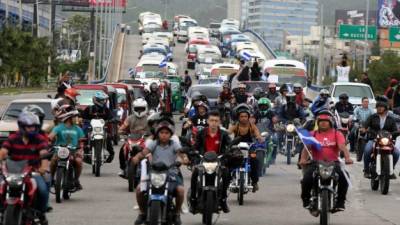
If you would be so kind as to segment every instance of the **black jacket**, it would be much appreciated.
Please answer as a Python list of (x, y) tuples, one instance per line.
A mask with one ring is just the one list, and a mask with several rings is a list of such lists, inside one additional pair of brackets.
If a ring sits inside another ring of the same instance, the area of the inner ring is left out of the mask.
[(364, 125), (364, 127), (368, 128), (369, 138), (373, 139), (374, 138), (375, 138), (379, 131), (383, 130), (392, 133), (397, 131), (398, 130), (397, 128), (396, 121), (393, 117), (388, 115), (385, 122), (383, 129), (380, 129), (380, 119), (379, 115), (375, 113), (368, 118)]
[(354, 113), (354, 109), (353, 105), (349, 102), (345, 104), (340, 103), (342, 102), (338, 102), (335, 104), (335, 108), (338, 113), (341, 113), (346, 112), (350, 114), (353, 114)]
[[(209, 129), (202, 129), (197, 135), (195, 146), (195, 149), (203, 156), (206, 151), (205, 147), (206, 143), (206, 137), (208, 130)], [(225, 154), (229, 151), (228, 147), (231, 141), (231, 139), (226, 131), (219, 129), (220, 135), (220, 141), (219, 155)]]
[(88, 106), (82, 113), (82, 118), (86, 120), (91, 120), (96, 118), (100, 118), (105, 120), (106, 121), (112, 120), (113, 119), (113, 115), (110, 109), (106, 107), (100, 108), (99, 106), (95, 105), (90, 105), (92, 106)]

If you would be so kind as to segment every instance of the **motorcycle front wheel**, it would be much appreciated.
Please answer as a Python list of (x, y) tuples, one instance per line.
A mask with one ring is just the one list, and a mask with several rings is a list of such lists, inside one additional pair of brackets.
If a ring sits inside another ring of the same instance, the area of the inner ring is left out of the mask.
[(381, 162), (382, 168), (382, 174), (380, 177), (380, 190), (382, 195), (387, 195), (389, 190), (390, 180), (390, 160), (388, 155), (382, 155), (382, 164)]
[(212, 225), (213, 221), (213, 216), (215, 204), (216, 204), (215, 201), (213, 193), (214, 192), (208, 191), (206, 195), (204, 212), (203, 213), (203, 224), (208, 225)]
[(149, 221), (148, 225), (159, 225), (163, 222), (161, 220), (162, 215), (161, 208), (161, 202), (159, 201), (152, 201), (150, 207), (150, 212), (148, 221)]
[(239, 180), (239, 184), (238, 197), (238, 201), (239, 205), (243, 205), (244, 201), (244, 192), (245, 184), (244, 171), (240, 171)]
[(320, 221), (320, 225), (327, 225), (329, 224), (330, 214), (330, 194), (328, 190), (322, 190), (321, 195), (321, 204)]
[(293, 148), (292, 144), (292, 141), (287, 141), (286, 144), (286, 158), (287, 162), (286, 160), (287, 165), (290, 165), (291, 163), (291, 158), (292, 146)]
[(8, 205), (5, 210), (3, 214), (3, 225), (22, 225), (23, 223), (23, 211), (20, 207), (19, 205)]
[(136, 169), (134, 165), (132, 165), (133, 163), (129, 161), (127, 167), (128, 165), (127, 172), (128, 186), (128, 190), (129, 192), (133, 192), (135, 187), (135, 181)]
[(56, 180), (54, 186), (55, 187), (56, 203), (60, 203), (62, 202), (61, 198), (62, 194), (61, 192), (63, 191), (64, 181), (65, 173), (65, 169), (61, 167), (58, 167), (56, 173)]
[(95, 141), (94, 142), (94, 150), (95, 158), (93, 166), (94, 164), (94, 173), (96, 177), (100, 177), (101, 171), (102, 159), (102, 155), (103, 141), (101, 140), (97, 140)]

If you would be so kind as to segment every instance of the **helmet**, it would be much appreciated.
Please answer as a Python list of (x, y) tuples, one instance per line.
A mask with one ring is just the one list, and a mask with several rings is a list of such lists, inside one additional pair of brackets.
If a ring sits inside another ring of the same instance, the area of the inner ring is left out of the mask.
[(157, 83), (153, 82), (154, 83), (151, 83), (150, 87), (150, 91), (153, 92), (157, 92), (158, 91), (158, 87)]
[(301, 92), (303, 88), (301, 84), (300, 83), (296, 83), (293, 85), (294, 91), (294, 92), (299, 93), (297, 92)]
[(97, 105), (101, 107), (104, 107), (107, 101), (108, 97), (104, 92), (100, 91), (99, 91), (97, 92), (96, 92), (94, 97), (93, 98), (93, 102), (96, 106)]
[(62, 98), (58, 98), (53, 100), (52, 99), (51, 105), (51, 109), (55, 111), (57, 111), (60, 107), (62, 104), (63, 106), (62, 102), (63, 104), (63, 100)]
[(395, 79), (391, 79), (390, 84), (391, 88), (392, 87), (398, 84), (398, 81)]
[(289, 103), (294, 103), (296, 100), (296, 94), (292, 92), (291, 92), (287, 94), (286, 97), (286, 101)]
[(45, 113), (43, 109), (37, 105), (27, 105), (29, 106), (25, 106), (22, 111), (25, 112), (31, 112), (37, 116), (38, 116), (40, 122), (40, 126), (44, 125), (43, 124), (43, 121), (45, 117)]
[(330, 94), (328, 90), (326, 89), (321, 89), (319, 95), (320, 93), (320, 96), (324, 95), (329, 97)]
[(76, 90), (78, 89), (73, 88), (69, 88), (67, 89), (66, 89), (64, 93), (65, 97), (69, 98), (70, 99), (75, 103), (76, 103), (76, 98), (79, 94), (80, 95), (78, 91)]
[(174, 134), (175, 127), (174, 126), (174, 125), (167, 121), (164, 121), (160, 122), (157, 126), (156, 131), (156, 135), (158, 135), (160, 131), (164, 129), (168, 129), (170, 131), (171, 135)]
[[(34, 138), (37, 133), (39, 132), (40, 128), (40, 121), (38, 117), (38, 116), (31, 112), (25, 111), (23, 111), (18, 117), (18, 121), (19, 132), (20, 130), (21, 134), (26, 135), (30, 138)], [(28, 126), (37, 128), (34, 130), (36, 131), (27, 132), (24, 128)]]
[(339, 99), (342, 100), (348, 100), (349, 98), (348, 94), (347, 93), (343, 93), (339, 95)]
[(192, 96), (194, 96), (192, 98), (192, 102), (199, 101), (201, 101), (202, 97), (202, 95), (199, 91), (195, 91), (197, 92), (194, 92)]
[(288, 91), (288, 86), (285, 84), (283, 84), (280, 88), (280, 90), (279, 90), (281, 94), (284, 92), (288, 92), (289, 90)]
[(317, 124), (320, 121), (326, 120), (324, 121), (329, 121), (332, 128), (334, 126), (334, 122), (333, 118), (334, 118), (332, 114), (329, 110), (320, 110), (322, 111), (318, 112), (317, 117)]
[(253, 94), (254, 98), (258, 99), (256, 100), (260, 99), (263, 93), (263, 89), (260, 87), (258, 87), (254, 89)]
[(387, 97), (383, 95), (384, 96), (376, 96), (376, 102), (377, 100), (376, 107), (376, 108), (380, 107), (384, 107), (387, 110), (389, 108), (388, 99)]
[(227, 81), (223, 82), (222, 88), (223, 87), (224, 88), (228, 88), (229, 90), (230, 86), (230, 83)]
[(136, 117), (140, 118), (146, 115), (148, 111), (148, 108), (147, 103), (144, 99), (140, 98), (137, 98), (133, 103), (133, 112)]
[(265, 116), (268, 112), (268, 111), (271, 107), (271, 103), (269, 99), (264, 97), (258, 100), (258, 107), (262, 115)]
[(209, 107), (205, 102), (201, 101), (197, 104), (196, 108), (201, 107), (203, 107), (207, 110), (205, 111), (209, 111)]
[(241, 88), (246, 89), (246, 84), (242, 83), (241, 82), (238, 86), (239, 90)]
[(237, 117), (239, 117), (239, 114), (242, 113), (246, 113), (250, 116), (252, 113), (251, 114), (252, 109), (246, 104), (242, 103), (243, 104), (240, 104), (237, 106), (236, 107), (234, 110), (236, 113)]
[(79, 115), (78, 109), (77, 111), (73, 106), (66, 104), (65, 104), (60, 107), (55, 116), (57, 120), (64, 122), (70, 118), (74, 117)]

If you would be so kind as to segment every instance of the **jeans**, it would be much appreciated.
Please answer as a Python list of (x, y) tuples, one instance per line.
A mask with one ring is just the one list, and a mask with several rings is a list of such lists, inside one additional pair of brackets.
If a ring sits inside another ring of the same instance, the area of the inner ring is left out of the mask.
[[(364, 171), (368, 171), (369, 165), (372, 159), (371, 158), (371, 153), (372, 155), (374, 141), (373, 140), (369, 140), (365, 146), (364, 153)], [(398, 162), (400, 154), (400, 152), (398, 148), (396, 146), (398, 146), (397, 140), (396, 138), (396, 143), (393, 153), (393, 167), (395, 167), (397, 162)]]
[(45, 180), (42, 176), (38, 175), (37, 176), (33, 176), (33, 179), (35, 179), (37, 186), (37, 198), (36, 207), (40, 212), (44, 213), (46, 212), (49, 198), (49, 191), (48, 186), (45, 181)]

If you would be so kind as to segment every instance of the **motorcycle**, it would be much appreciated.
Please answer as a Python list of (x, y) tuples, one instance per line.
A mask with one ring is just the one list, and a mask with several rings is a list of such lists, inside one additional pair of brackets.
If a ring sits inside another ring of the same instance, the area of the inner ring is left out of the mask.
[(285, 130), (286, 131), (284, 135), (284, 151), (283, 153), (286, 157), (286, 162), (289, 166), (291, 163), (291, 158), (295, 156), (296, 152), (296, 148), (299, 142), (298, 137), (296, 134), (296, 129), (295, 123), (290, 121), (290, 122), (287, 123)]
[(41, 213), (34, 208), (35, 202), (35, 197), (37, 193), (37, 186), (32, 176), (40, 175), (34, 172), (34, 168), (28, 160), (15, 161), (8, 159), (2, 165), (2, 180), (0, 187), (0, 192), (1, 204), (3, 205), (1, 222), (5, 225), (11, 225), (34, 224), (40, 225), (39, 216)]
[(371, 189), (375, 191), (380, 187), (381, 194), (386, 195), (389, 190), (390, 180), (390, 176), (394, 174), (393, 167), (393, 158), (394, 144), (392, 140), (392, 136), (389, 132), (385, 131), (380, 131), (376, 137), (373, 149), (373, 153), (372, 162), (370, 163), (371, 185)]
[[(273, 146), (272, 142), (268, 141), (261, 143), (257, 141), (257, 142), (254, 143), (250, 145), (250, 151), (254, 151), (256, 153), (256, 157), (259, 163), (259, 169), (258, 173), (259, 177), (261, 177), (265, 175), (268, 167), (269, 167), (272, 157), (273, 150)], [(268, 134), (269, 133), (263, 132), (261, 135), (265, 138), (267, 138)]]
[(176, 163), (170, 167), (167, 166), (163, 163), (152, 164), (149, 173), (149, 178), (150, 180), (148, 190), (146, 194), (147, 204), (147, 224), (150, 225), (173, 224), (173, 220), (175, 209), (176, 208), (173, 199), (174, 197), (168, 191), (170, 183), (169, 169), (173, 167), (180, 166), (180, 163)]
[(224, 127), (228, 129), (229, 127), (231, 116), (231, 104), (228, 102), (223, 103), (225, 104), (221, 104), (222, 119), (222, 123), (223, 127)]
[(70, 199), (70, 194), (77, 191), (75, 184), (76, 178), (75, 169), (73, 165), (74, 161), (74, 157), (72, 153), (75, 149), (70, 147), (66, 147), (56, 146), (53, 151), (57, 154), (57, 168), (56, 170), (54, 187), (55, 187), (56, 202), (61, 204), (61, 198), (66, 200)]
[(97, 177), (99, 177), (101, 173), (101, 167), (105, 161), (106, 157), (107, 159), (105, 148), (107, 144), (106, 142), (107, 140), (107, 134), (106, 130), (105, 121), (102, 119), (92, 119), (90, 122), (91, 128), (90, 135), (89, 133), (90, 141), (90, 145), (89, 145), (91, 150), (90, 152), (92, 169), (92, 173)]
[[(222, 185), (221, 170), (221, 164), (220, 160), (223, 155), (219, 156), (214, 152), (207, 152), (203, 156), (199, 155), (201, 161), (198, 166), (199, 172), (197, 185), (201, 186), (197, 190), (196, 197), (197, 195), (197, 201), (194, 214), (198, 213), (202, 213), (202, 220), (203, 224), (208, 225), (213, 225), (213, 213), (218, 213), (222, 210), (219, 206), (220, 198), (220, 193)], [(189, 196), (191, 195), (191, 191), (189, 188), (188, 195)], [(188, 201), (189, 206), (190, 208), (190, 201)], [(190, 197), (186, 198), (190, 200)]]
[(253, 190), (253, 186), (251, 185), (251, 181), (250, 176), (249, 178), (251, 168), (250, 165), (250, 157), (252, 158), (256, 158), (256, 152), (252, 150), (250, 150), (250, 146), (246, 143), (244, 142), (240, 142), (237, 147), (239, 148), (242, 153), (243, 157), (243, 161), (241, 166), (240, 167), (233, 170), (232, 175), (232, 179), (231, 183), (229, 187), (230, 192), (235, 193), (237, 194), (237, 198), (239, 205), (243, 205), (244, 203), (244, 195)]
[(365, 146), (367, 142), (367, 137), (366, 132), (362, 132), (359, 126), (360, 125), (355, 124), (355, 126), (357, 126), (356, 136), (355, 141), (355, 149), (357, 161), (359, 162), (362, 160)]
[(333, 203), (336, 202), (337, 192), (337, 186), (339, 177), (335, 170), (335, 162), (315, 161), (316, 169), (313, 174), (314, 180), (313, 188), (311, 192), (311, 213), (315, 216), (320, 216), (320, 225), (328, 225), (330, 220), (330, 214), (335, 212)]
[(126, 139), (126, 142), (123, 147), (124, 151), (124, 154), (126, 162), (126, 172), (128, 183), (128, 188), (129, 192), (133, 192), (135, 188), (139, 183), (140, 178), (140, 174), (137, 166), (133, 164), (132, 159), (137, 154), (143, 150), (145, 146), (145, 140), (143, 135), (141, 134), (129, 134)]
[(336, 115), (336, 119), (338, 126), (338, 130), (341, 131), (345, 138), (345, 140), (348, 140), (348, 137), (350, 133), (351, 123), (351, 115), (347, 112), (338, 113), (336, 110), (335, 115)]

